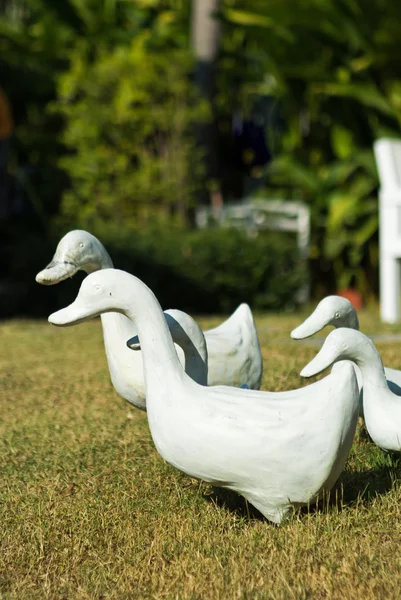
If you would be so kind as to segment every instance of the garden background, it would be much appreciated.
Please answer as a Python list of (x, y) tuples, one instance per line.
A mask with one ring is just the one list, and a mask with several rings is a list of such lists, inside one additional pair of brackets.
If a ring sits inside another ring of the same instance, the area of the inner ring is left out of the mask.
[[(0, 84), (8, 97), (16, 122), (8, 168), (9, 190), (7, 204), (1, 211), (0, 315), (9, 316), (20, 314), (44, 315), (73, 298), (77, 287), (46, 290), (35, 284), (33, 275), (48, 262), (61, 235), (71, 228), (85, 228), (102, 238), (117, 266), (134, 272), (154, 289), (163, 306), (171, 305), (198, 312), (229, 311), (244, 299), (257, 309), (292, 308), (300, 282), (310, 276), (314, 297), (346, 287), (356, 287), (368, 302), (377, 294), (378, 245), (377, 176), (372, 149), (373, 140), (382, 136), (399, 136), (401, 116), (401, 5), (389, 0), (65, 0), (2, 0), (0, 7)], [(194, 230), (194, 209), (201, 203), (212, 204), (238, 200), (249, 196), (303, 200), (311, 207), (312, 237), (308, 274), (298, 259), (294, 241), (282, 235), (262, 234), (255, 241), (235, 231)], [(197, 9), (202, 5), (211, 9), (214, 18), (206, 22)]]

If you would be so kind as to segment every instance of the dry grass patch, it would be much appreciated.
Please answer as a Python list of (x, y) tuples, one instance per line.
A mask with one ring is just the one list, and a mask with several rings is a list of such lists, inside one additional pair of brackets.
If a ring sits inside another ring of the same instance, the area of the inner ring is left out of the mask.
[[(383, 453), (370, 442), (363, 429), (359, 429), (350, 459), (332, 498), (316, 508), (297, 512), (280, 528), (265, 521), (237, 495), (196, 482), (171, 468), (156, 454), (147, 426), (146, 415), (132, 408), (115, 394), (109, 381), (99, 322), (93, 322), (61, 331), (43, 322), (9, 322), (0, 326), (0, 599), (43, 599), (218, 598), (262, 599), (353, 598), (400, 598), (401, 580), (399, 541), (401, 535), (399, 469), (398, 457)], [(265, 365), (264, 389), (281, 390), (307, 384), (298, 375), (301, 369), (316, 353), (316, 345), (289, 341), (288, 332), (299, 323), (301, 316), (262, 316), (258, 321)], [(399, 343), (379, 344), (385, 364), (401, 369)], [(390, 327), (379, 327), (377, 316), (367, 312), (360, 321), (363, 328), (371, 333), (401, 331)], [(210, 318), (209, 325), (219, 322)]]

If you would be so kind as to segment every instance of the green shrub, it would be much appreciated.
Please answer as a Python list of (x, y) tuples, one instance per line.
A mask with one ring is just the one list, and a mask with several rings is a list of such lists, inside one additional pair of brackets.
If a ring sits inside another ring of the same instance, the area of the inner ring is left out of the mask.
[(158, 217), (160, 222), (172, 221), (187, 222), (194, 199), (194, 195), (201, 183), (202, 168), (201, 155), (194, 138), (194, 126), (208, 118), (207, 104), (199, 101), (189, 79), (191, 63), (187, 50), (170, 48), (167, 56), (165, 51), (155, 51), (152, 47), (153, 38), (150, 32), (145, 32), (126, 43), (110, 50), (96, 49), (95, 56), (90, 49), (80, 46), (71, 55), (70, 69), (60, 77), (58, 100), (53, 103), (53, 110), (62, 115), (65, 123), (62, 140), (70, 152), (61, 158), (60, 165), (70, 178), (72, 187), (63, 194), (62, 212), (68, 219), (79, 217), (88, 224), (100, 219), (122, 223), (133, 222), (146, 224)]
[[(237, 230), (219, 229), (188, 231), (174, 229), (154, 230), (153, 232), (127, 229), (119, 230), (114, 226), (103, 225), (93, 232), (102, 241), (112, 257), (115, 267), (131, 272), (147, 283), (157, 296), (163, 308), (179, 308), (195, 314), (206, 313), (230, 312), (242, 302), (247, 302), (255, 309), (273, 309), (292, 308), (296, 303), (297, 291), (306, 278), (305, 265), (299, 260), (295, 240), (282, 234), (265, 233), (254, 239)], [(80, 273), (72, 279), (50, 288), (35, 284), (35, 274), (49, 263), (62, 233), (54, 234), (50, 240), (32, 231), (23, 231), (17, 226), (8, 242), (7, 256), (9, 263), (6, 285), (9, 293), (2, 295), (0, 302), (0, 317), (16, 315), (45, 316), (73, 301), (84, 274)]]
[(307, 280), (305, 264), (299, 259), (295, 239), (282, 234), (270, 233), (261, 234), (255, 238), (248, 237), (245, 233), (234, 229), (216, 229), (185, 231), (172, 228), (150, 232), (142, 232), (135, 230), (121, 232), (110, 226), (102, 226), (98, 231), (98, 235), (109, 251), (115, 266), (133, 273), (148, 284), (155, 292), (164, 308), (176, 307), (197, 313), (226, 312), (233, 310), (240, 302), (247, 302), (258, 309), (274, 309), (295, 306), (298, 288)]

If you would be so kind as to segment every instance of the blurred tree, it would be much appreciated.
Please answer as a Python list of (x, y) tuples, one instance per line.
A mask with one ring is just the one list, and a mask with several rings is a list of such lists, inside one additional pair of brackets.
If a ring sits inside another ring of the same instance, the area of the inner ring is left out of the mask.
[[(312, 256), (319, 270), (325, 269), (340, 287), (355, 279), (360, 288), (371, 289), (377, 266), (377, 177), (372, 154), (372, 140), (383, 135), (399, 135), (401, 120), (401, 52), (398, 42), (401, 31), (401, 4), (387, 0), (193, 0), (62, 0), (3, 0), (0, 6), (0, 67), (2, 84), (10, 100), (17, 128), (11, 168), (44, 225), (58, 212), (61, 196), (63, 215), (89, 222), (96, 218), (140, 219), (147, 224), (156, 208), (159, 219), (185, 220), (198, 188), (222, 180), (232, 183), (239, 173), (234, 161), (233, 116), (250, 116), (255, 106), (279, 107), (283, 129), (280, 138), (271, 123), (272, 110), (265, 115), (267, 147), (276, 160), (263, 172), (263, 162), (249, 157), (249, 164), (267, 177), (264, 193), (301, 198), (311, 205), (313, 221)], [(207, 102), (200, 101), (190, 81), (202, 79), (190, 57), (190, 35), (201, 66), (202, 56), (215, 65), (216, 93), (203, 93), (207, 100), (213, 97), (213, 116), (218, 127), (219, 143), (206, 144), (214, 166), (213, 149), (221, 163), (203, 174), (201, 153), (190, 133), (207, 118)], [(217, 10), (220, 24), (209, 16)], [(202, 18), (208, 18), (207, 26), (201, 26)]]
[[(204, 120), (204, 111), (190, 90), (189, 9), (186, 0), (138, 0), (128, 3), (123, 0), (65, 0), (6, 0), (0, 13), (0, 45), (4, 84), (15, 108), (17, 125), (14, 173), (19, 176), (21, 166), (29, 164), (33, 176), (23, 182), (37, 213), (45, 219), (58, 211), (60, 197), (66, 189), (62, 206), (65, 215), (110, 217), (114, 197), (117, 216), (138, 215), (138, 205), (142, 206), (141, 215), (151, 214), (156, 204), (185, 222), (192, 193), (199, 180), (200, 164), (199, 153), (190, 140), (189, 121)], [(100, 176), (93, 167), (94, 161), (99, 168)], [(110, 103), (112, 110), (108, 110), (104, 102)]]
[(13, 176), (14, 188), (10, 192), (12, 209), (15, 201), (16, 188), (23, 187), (36, 216), (43, 225), (48, 216), (55, 213), (58, 207), (59, 191), (66, 185), (66, 178), (57, 166), (57, 158), (62, 149), (57, 139), (57, 134), (61, 125), (60, 119), (46, 113), (45, 106), (55, 95), (55, 73), (63, 68), (63, 59), (65, 48), (70, 42), (72, 33), (67, 23), (58, 20), (50, 1), (45, 7), (41, 0), (4, 0), (0, 9), (0, 82), (9, 98), (16, 124), (10, 164), (10, 171)]
[(206, 117), (208, 113), (192, 92), (189, 82), (190, 63), (187, 51), (171, 47), (168, 53), (155, 51), (151, 44), (155, 32), (143, 31), (128, 44), (118, 45), (112, 51), (97, 50), (95, 56), (80, 46), (71, 57), (71, 68), (60, 77), (59, 98), (52, 108), (63, 115), (65, 123), (63, 142), (72, 151), (61, 159), (61, 165), (71, 178), (71, 187), (63, 196), (62, 213), (71, 220), (76, 219), (88, 226), (98, 219), (112, 219), (123, 224), (133, 219), (140, 227), (174, 219), (182, 224), (188, 222), (189, 209), (202, 173), (200, 157), (191, 134), (191, 125)]
[[(244, 111), (249, 111), (255, 97), (266, 96), (277, 99), (285, 126), (282, 137), (274, 148), (276, 160), (267, 171), (267, 191), (289, 198), (298, 197), (309, 203), (312, 209), (313, 227), (312, 255), (318, 269), (330, 271), (335, 277), (335, 286), (345, 286), (354, 281), (365, 292), (371, 290), (377, 268), (377, 178), (372, 149), (373, 140), (384, 135), (399, 136), (401, 119), (401, 87), (400, 78), (401, 52), (398, 41), (401, 31), (401, 4), (386, 0), (284, 0), (280, 2), (259, 0), (227, 0), (222, 11), (223, 38), (224, 42), (220, 84), (220, 102), (233, 110), (239, 103)], [(235, 86), (238, 93), (229, 95), (224, 91)]]

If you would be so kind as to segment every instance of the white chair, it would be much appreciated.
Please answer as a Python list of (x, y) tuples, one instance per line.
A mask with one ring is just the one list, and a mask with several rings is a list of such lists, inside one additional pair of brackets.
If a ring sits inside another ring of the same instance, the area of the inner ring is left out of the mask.
[(381, 139), (374, 142), (374, 151), (380, 180), (379, 203), (379, 235), (380, 257), (380, 302), (381, 318), (384, 322), (393, 323), (399, 321), (401, 316), (400, 305), (400, 284), (401, 274), (400, 270), (401, 248), (401, 140)]

